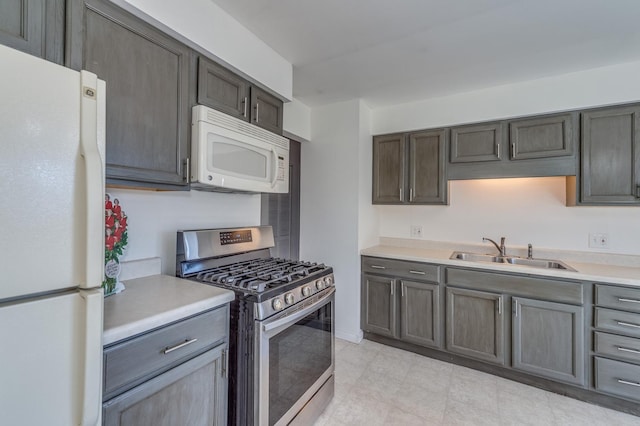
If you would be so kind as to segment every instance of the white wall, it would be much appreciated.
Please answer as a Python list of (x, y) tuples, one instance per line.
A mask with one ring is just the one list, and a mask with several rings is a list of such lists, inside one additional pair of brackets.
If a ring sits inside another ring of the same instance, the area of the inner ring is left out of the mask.
[[(482, 244), (482, 236), (497, 240), (502, 236), (507, 237), (507, 248), (515, 246), (525, 247), (530, 242), (534, 247), (543, 248), (640, 255), (640, 212), (637, 207), (565, 207), (565, 177), (543, 178), (498, 179), (459, 181), (450, 182), (450, 206), (377, 206), (382, 218), (380, 229), (380, 236), (410, 238), (410, 225), (421, 225), (423, 229), (423, 239), (430, 240)], [(588, 233), (606, 233), (609, 237), (609, 250), (588, 248)]]
[[(480, 243), (482, 236), (494, 237), (505, 236), (510, 244), (525, 245), (530, 241), (534, 246), (572, 250), (595, 250), (588, 247), (588, 233), (593, 232), (609, 234), (610, 247), (606, 252), (640, 255), (640, 210), (632, 207), (564, 207), (564, 178), (543, 179), (468, 181), (451, 181), (450, 186), (450, 205), (425, 207), (413, 206), (378, 206), (381, 236), (408, 238), (410, 224), (423, 225), (425, 239)], [(521, 83), (497, 87), (404, 105), (373, 110), (372, 115), (372, 134), (379, 134), (548, 112), (635, 101), (640, 100), (640, 84), (636, 84), (640, 69), (640, 62), (633, 62)]]
[(283, 128), (284, 132), (296, 137), (295, 139), (299, 141), (309, 141), (311, 138), (311, 109), (301, 102), (294, 98), (292, 101), (284, 104), (283, 121)]
[(260, 221), (260, 195), (240, 194), (226, 194), (194, 191), (186, 192), (162, 192), (106, 188), (113, 198), (118, 198), (124, 211), (128, 217), (128, 247), (121, 260), (133, 260), (157, 256), (161, 257), (163, 274), (175, 275), (175, 256), (176, 234), (177, 230), (259, 225)]
[[(336, 335), (346, 339), (356, 341), (362, 338), (359, 323), (359, 296), (360, 292), (359, 275), (359, 215), (361, 187), (359, 181), (361, 173), (359, 159), (362, 142), (366, 139), (360, 134), (361, 102), (356, 100), (313, 109), (311, 116), (311, 142), (302, 144), (301, 185), (301, 242), (300, 255), (302, 259), (324, 262), (334, 268), (337, 292), (336, 301)], [(371, 138), (366, 138), (369, 146)]]
[(292, 65), (218, 6), (210, 0), (165, 1), (149, 0), (115, 0), (114, 2), (121, 5), (128, 3), (167, 26), (241, 72), (261, 83), (288, 100), (292, 99)]

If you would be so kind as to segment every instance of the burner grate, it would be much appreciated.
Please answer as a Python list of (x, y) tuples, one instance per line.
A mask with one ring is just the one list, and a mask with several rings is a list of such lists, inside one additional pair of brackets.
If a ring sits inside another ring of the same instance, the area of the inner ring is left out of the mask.
[(236, 289), (240, 289), (258, 293), (262, 293), (266, 290), (297, 281), (322, 270), (326, 269), (325, 265), (311, 262), (294, 261), (277, 258), (269, 258), (245, 261), (206, 270), (197, 274), (196, 279), (205, 282), (218, 284)]

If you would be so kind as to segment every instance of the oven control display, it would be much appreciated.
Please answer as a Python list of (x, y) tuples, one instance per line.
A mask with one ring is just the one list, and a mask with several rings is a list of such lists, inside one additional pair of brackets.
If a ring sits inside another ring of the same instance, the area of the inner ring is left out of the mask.
[(251, 230), (237, 230), (239, 231), (224, 232), (220, 232), (220, 244), (225, 245), (241, 243), (252, 242), (252, 237)]

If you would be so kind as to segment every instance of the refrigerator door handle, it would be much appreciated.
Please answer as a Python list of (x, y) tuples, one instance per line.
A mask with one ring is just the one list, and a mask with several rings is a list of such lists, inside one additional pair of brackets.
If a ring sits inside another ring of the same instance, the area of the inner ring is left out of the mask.
[(86, 227), (86, 269), (85, 282), (80, 284), (80, 288), (94, 288), (100, 286), (103, 280), (104, 272), (104, 199), (103, 164), (98, 145), (98, 102), (104, 102), (105, 94), (98, 91), (98, 80), (95, 74), (85, 71), (81, 71), (80, 76), (81, 84), (80, 119), (80, 151), (85, 163), (86, 201), (87, 222)]
[(102, 361), (103, 349), (102, 340), (103, 318), (103, 290), (100, 288), (89, 290), (80, 290), (80, 295), (85, 301), (85, 330), (83, 354), (84, 360), (82, 383), (83, 388), (81, 409), (82, 409), (81, 426), (94, 426), (99, 425), (101, 421), (102, 379)]

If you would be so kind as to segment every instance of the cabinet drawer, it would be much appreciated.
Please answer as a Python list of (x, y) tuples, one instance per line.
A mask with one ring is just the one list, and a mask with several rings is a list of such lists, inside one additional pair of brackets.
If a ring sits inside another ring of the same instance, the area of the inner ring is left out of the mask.
[(105, 398), (112, 396), (112, 392), (126, 385), (133, 386), (148, 378), (153, 373), (165, 370), (191, 357), (195, 354), (226, 338), (228, 326), (228, 307), (225, 306), (157, 330), (106, 349), (104, 353), (104, 393)]
[(596, 285), (596, 304), (600, 306), (613, 308), (640, 313), (640, 289), (629, 288), (605, 285)]
[(640, 400), (640, 366), (612, 360), (595, 357), (595, 373), (596, 371), (595, 384), (596, 390), (637, 400)]
[(445, 277), (445, 282), (450, 285), (463, 287), (485, 291), (492, 291), (498, 293), (508, 293), (515, 296), (520, 296), (573, 304), (583, 304), (583, 290), (581, 282), (563, 281), (533, 277), (525, 275), (513, 275), (454, 268), (446, 268)]
[(601, 308), (596, 308), (594, 321), (595, 327), (599, 329), (636, 337), (640, 337), (640, 315), (632, 313), (624, 312)]
[(594, 341), (594, 350), (599, 354), (606, 355), (626, 360), (633, 362), (640, 363), (640, 339), (615, 335), (601, 332), (595, 332)]
[(406, 261), (371, 257), (362, 257), (362, 272), (387, 275), (415, 280), (438, 282), (440, 277), (439, 272), (439, 267), (435, 265), (417, 262)]

